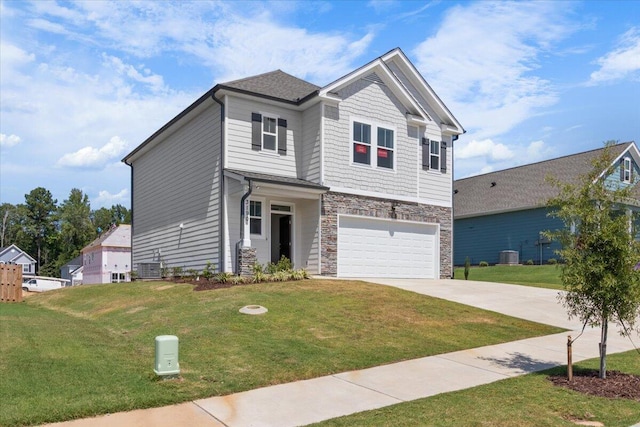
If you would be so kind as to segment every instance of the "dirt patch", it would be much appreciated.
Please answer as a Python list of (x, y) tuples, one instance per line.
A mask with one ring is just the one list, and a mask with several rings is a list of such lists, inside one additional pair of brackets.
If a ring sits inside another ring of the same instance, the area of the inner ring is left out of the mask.
[(582, 370), (574, 372), (573, 381), (569, 382), (566, 376), (552, 376), (548, 378), (554, 385), (566, 388), (589, 395), (610, 398), (620, 398), (634, 400), (640, 402), (640, 376), (613, 371), (607, 371), (607, 379), (599, 379), (597, 370)]

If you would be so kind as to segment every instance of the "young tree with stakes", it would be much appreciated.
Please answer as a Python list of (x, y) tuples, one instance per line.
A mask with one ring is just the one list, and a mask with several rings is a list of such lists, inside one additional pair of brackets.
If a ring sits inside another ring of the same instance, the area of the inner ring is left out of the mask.
[(557, 252), (565, 262), (561, 278), (566, 291), (560, 297), (571, 318), (577, 318), (587, 325), (601, 328), (599, 378), (606, 379), (606, 349), (609, 322), (616, 322), (622, 327), (621, 334), (628, 337), (634, 329), (640, 312), (640, 272), (633, 269), (640, 259), (640, 242), (635, 241), (636, 229), (633, 214), (629, 206), (640, 206), (639, 201), (631, 196), (632, 186), (615, 186), (608, 184), (605, 178), (614, 172), (612, 165), (614, 158), (611, 148), (612, 143), (608, 142), (601, 156), (594, 160), (592, 170), (581, 178), (578, 183), (563, 183), (551, 178), (551, 183), (559, 189), (559, 194), (547, 203), (552, 209), (551, 215), (560, 218), (565, 225), (565, 229), (547, 233), (552, 238), (559, 239), (563, 248)]

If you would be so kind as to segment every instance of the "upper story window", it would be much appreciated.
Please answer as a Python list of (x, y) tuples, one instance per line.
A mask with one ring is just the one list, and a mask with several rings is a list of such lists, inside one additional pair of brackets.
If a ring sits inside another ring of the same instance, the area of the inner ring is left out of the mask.
[(446, 141), (431, 140), (426, 137), (422, 137), (422, 168), (425, 170), (434, 171), (438, 171), (442, 173), (447, 173), (447, 145)]
[(276, 145), (277, 137), (277, 119), (273, 117), (263, 116), (262, 119), (263, 123), (262, 142), (262, 150), (276, 151), (277, 149)]
[(252, 130), (251, 139), (251, 148), (256, 151), (261, 151), (269, 153), (276, 153), (283, 156), (287, 154), (287, 120), (280, 118), (273, 114), (257, 113), (251, 113)]
[(23, 273), (30, 273), (31, 271), (31, 264), (24, 264), (22, 265)]
[(631, 183), (632, 166), (632, 163), (630, 158), (627, 157), (623, 159), (622, 165), (621, 178), (623, 182)]
[(353, 159), (354, 163), (357, 163), (369, 165), (371, 164), (370, 156), (371, 146), (371, 126), (367, 124), (357, 122), (353, 122)]
[(393, 130), (383, 128), (379, 127), (378, 129), (377, 154), (377, 163), (378, 167), (382, 167), (390, 169), (394, 169), (394, 134)]
[[(352, 151), (352, 157), (353, 163), (388, 169), (394, 169), (394, 154), (395, 150), (394, 133), (392, 129), (376, 126), (375, 132), (372, 132), (373, 125), (356, 121), (353, 121)], [(372, 148), (375, 148), (375, 159), (372, 157)]]
[(250, 234), (262, 235), (262, 201), (250, 201), (249, 210)]
[(431, 169), (436, 170), (440, 170), (440, 141), (430, 140), (430, 160), (429, 164)]

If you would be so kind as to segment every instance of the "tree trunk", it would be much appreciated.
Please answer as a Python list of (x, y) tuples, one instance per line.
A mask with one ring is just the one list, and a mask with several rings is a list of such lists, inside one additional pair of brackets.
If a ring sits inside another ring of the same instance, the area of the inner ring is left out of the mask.
[(601, 328), (601, 341), (599, 346), (600, 352), (600, 363), (599, 378), (606, 379), (606, 348), (607, 344), (608, 324), (608, 319), (604, 316), (603, 316)]

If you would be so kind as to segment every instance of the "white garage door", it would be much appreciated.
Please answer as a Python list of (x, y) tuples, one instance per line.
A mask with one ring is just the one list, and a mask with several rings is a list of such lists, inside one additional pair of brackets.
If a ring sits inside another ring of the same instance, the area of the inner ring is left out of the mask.
[(435, 278), (439, 270), (437, 235), (437, 225), (376, 219), (364, 217), (339, 216), (338, 225), (338, 277), (383, 277), (406, 278)]

